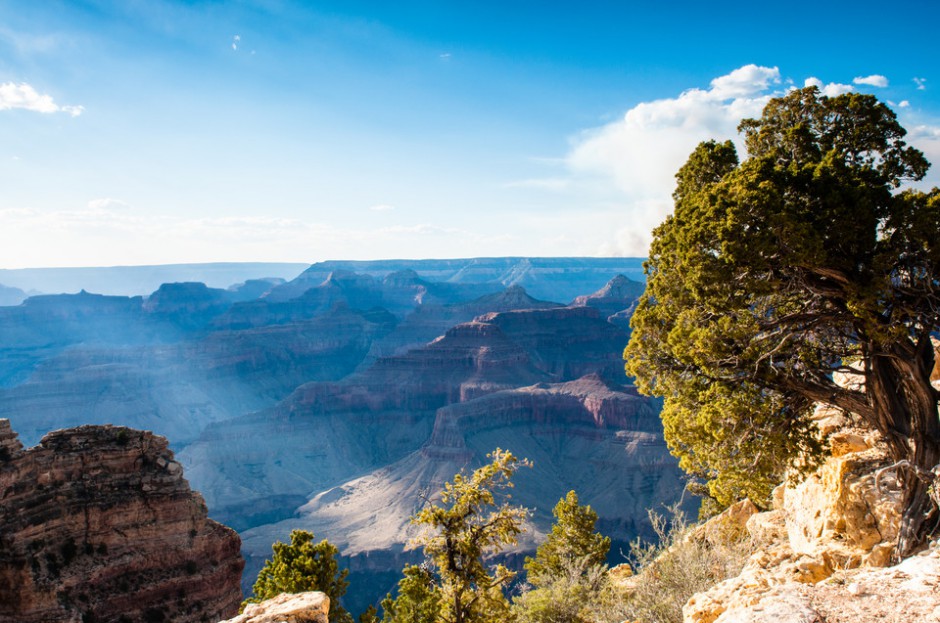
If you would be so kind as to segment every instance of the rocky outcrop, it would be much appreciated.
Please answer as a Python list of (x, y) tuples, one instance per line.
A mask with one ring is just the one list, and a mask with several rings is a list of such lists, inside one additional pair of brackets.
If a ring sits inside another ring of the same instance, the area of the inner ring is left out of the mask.
[[(902, 577), (906, 571), (871, 572), (864, 569), (885, 567), (889, 563), (897, 538), (901, 508), (901, 495), (893, 473), (885, 473), (876, 487), (875, 472), (888, 463), (887, 455), (874, 434), (851, 426), (851, 420), (838, 411), (820, 407), (816, 414), (820, 429), (830, 439), (831, 455), (819, 469), (800, 483), (780, 486), (775, 490), (772, 510), (751, 516), (746, 524), (757, 550), (739, 575), (691, 598), (684, 608), (685, 623), (726, 623), (742, 621), (778, 623), (893, 620), (858, 614), (858, 619), (837, 602), (857, 601), (858, 592), (852, 592), (850, 578)], [(878, 611), (895, 615), (902, 610), (893, 606)], [(933, 574), (940, 573), (940, 565), (933, 555)], [(930, 611), (940, 603), (935, 595)], [(905, 621), (928, 621), (912, 616)], [(830, 614), (842, 608), (842, 615)]]
[(840, 571), (818, 584), (790, 583), (773, 586), (763, 593), (759, 602), (727, 610), (716, 619), (715, 623), (933, 623), (940, 621), (940, 599), (937, 594), (937, 588), (940, 584), (940, 552), (934, 547), (891, 567), (874, 569), (868, 568)]
[(24, 301), (28, 297), (27, 293), (19, 288), (6, 286), (7, 285), (0, 284), (0, 306), (13, 306), (18, 305)]
[(645, 290), (645, 284), (630, 279), (619, 273), (602, 288), (592, 294), (577, 297), (571, 304), (572, 307), (592, 307), (598, 309), (602, 316), (614, 324), (623, 328), (628, 328), (630, 311)]
[(88, 426), (48, 433), (38, 446), (24, 450), (4, 419), (0, 424), (0, 621), (27, 623), (48, 621), (114, 623), (129, 621), (171, 621), (177, 623), (213, 621), (236, 613), (241, 597), (239, 582), (244, 563), (239, 553), (240, 538), (230, 529), (207, 518), (207, 511), (200, 495), (191, 490), (165, 439), (146, 432), (115, 426)]
[(327, 615), (329, 610), (330, 602), (329, 598), (322, 592), (306, 592), (295, 594), (286, 593), (257, 604), (248, 605), (242, 614), (236, 617), (219, 623), (328, 623)]

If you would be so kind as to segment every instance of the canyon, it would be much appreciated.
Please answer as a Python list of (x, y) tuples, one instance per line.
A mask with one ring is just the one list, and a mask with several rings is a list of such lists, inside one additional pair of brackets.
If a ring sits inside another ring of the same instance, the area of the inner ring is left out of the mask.
[(553, 504), (571, 488), (599, 512), (599, 527), (620, 546), (640, 535), (651, 536), (645, 510), (680, 498), (683, 482), (663, 440), (657, 401), (639, 396), (622, 371), (621, 352), (629, 337), (629, 315), (644, 285), (628, 277), (641, 271), (641, 260), (612, 258), (492, 258), (480, 259), (316, 263), (292, 280), (256, 278), (226, 289), (190, 282), (164, 284), (147, 296), (78, 294), (33, 296), (17, 306), (0, 307), (0, 418), (8, 418), (24, 443), (35, 444), (52, 430), (90, 424), (126, 426), (166, 436), (194, 489), (203, 493), (211, 517), (239, 531), (247, 564), (241, 586), (247, 591), (275, 539), (286, 540), (291, 529), (304, 528), (337, 544), (353, 585), (344, 601), (353, 612), (380, 598), (396, 581), (402, 565), (417, 555), (409, 546), (411, 514), (459, 470), (476, 468), (498, 446), (534, 462), (518, 474), (515, 499), (532, 510), (528, 533), (508, 562), (531, 551), (550, 525)]

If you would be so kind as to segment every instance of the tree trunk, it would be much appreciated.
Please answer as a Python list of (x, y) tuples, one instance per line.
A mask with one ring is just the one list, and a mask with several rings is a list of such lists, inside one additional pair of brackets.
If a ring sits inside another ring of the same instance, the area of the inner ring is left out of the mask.
[(930, 385), (930, 377), (934, 363), (934, 351), (929, 336), (925, 334), (916, 345), (910, 342), (893, 345), (887, 352), (873, 353), (869, 359), (869, 371), (866, 388), (874, 411), (872, 425), (887, 438), (890, 455), (894, 461), (908, 460), (913, 467), (897, 474), (904, 488), (903, 511), (895, 557), (900, 559), (910, 555), (928, 538), (929, 519), (936, 511), (927, 491), (931, 484), (923, 476), (940, 463), (940, 421), (937, 408), (938, 392)]

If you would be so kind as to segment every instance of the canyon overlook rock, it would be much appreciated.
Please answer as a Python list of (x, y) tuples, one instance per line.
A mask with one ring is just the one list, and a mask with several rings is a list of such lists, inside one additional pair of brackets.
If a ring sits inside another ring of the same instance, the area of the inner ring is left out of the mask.
[(239, 583), (244, 563), (239, 553), (240, 539), (234, 531), (209, 519), (202, 497), (190, 488), (164, 437), (118, 426), (87, 426), (48, 433), (36, 447), (24, 449), (6, 419), (0, 421), (0, 580), (0, 622), (34, 623), (52, 621), (73, 623), (143, 621), (191, 622), (216, 621), (236, 614), (241, 598)]

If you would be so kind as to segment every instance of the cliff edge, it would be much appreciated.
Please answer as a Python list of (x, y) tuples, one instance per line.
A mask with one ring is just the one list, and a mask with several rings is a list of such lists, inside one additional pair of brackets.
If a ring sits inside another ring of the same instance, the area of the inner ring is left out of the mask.
[(207, 509), (200, 494), (191, 490), (164, 437), (119, 426), (86, 426), (49, 433), (34, 447), (25, 450), (5, 418), (0, 421), (0, 622), (35, 623), (50, 621), (74, 623), (120, 623), (134, 621), (182, 623), (219, 620), (236, 614), (241, 600), (240, 577), (244, 565), (237, 533), (207, 518)]
[(874, 623), (878, 622), (935, 623), (940, 620), (940, 551), (936, 542), (916, 556), (889, 567), (897, 538), (902, 506), (895, 471), (883, 470), (890, 462), (876, 434), (853, 425), (851, 418), (834, 409), (818, 406), (815, 417), (821, 433), (829, 440), (831, 455), (821, 467), (801, 483), (780, 485), (774, 492), (773, 509), (759, 513), (748, 502), (736, 505), (747, 509), (741, 517), (754, 544), (754, 552), (739, 575), (693, 596), (683, 608), (684, 623)]

